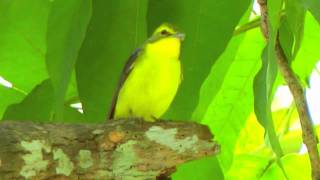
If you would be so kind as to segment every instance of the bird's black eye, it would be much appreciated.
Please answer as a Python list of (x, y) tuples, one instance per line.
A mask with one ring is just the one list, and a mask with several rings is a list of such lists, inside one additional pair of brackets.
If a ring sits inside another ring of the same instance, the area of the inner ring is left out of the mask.
[(166, 30), (162, 30), (161, 33), (161, 35), (169, 35), (170, 33)]

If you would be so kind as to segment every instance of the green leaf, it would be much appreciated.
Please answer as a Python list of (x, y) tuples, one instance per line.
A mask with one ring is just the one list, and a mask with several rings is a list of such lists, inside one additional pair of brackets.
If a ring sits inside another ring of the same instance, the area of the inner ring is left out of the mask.
[[(282, 8), (283, 2), (283, 0), (270, 0), (268, 1), (267, 2), (268, 20), (269, 20), (268, 25), (270, 35), (278, 30), (278, 28), (280, 24), (280, 16)], [(272, 39), (271, 36), (270, 39)]]
[(235, 156), (234, 161), (231, 168), (227, 174), (225, 179), (232, 180), (255, 180), (259, 179), (265, 168), (266, 167), (267, 167), (269, 162), (269, 158), (267, 157), (256, 155), (245, 154), (243, 155), (239, 155)]
[(297, 152), (301, 151), (302, 143), (302, 135), (301, 130), (296, 130), (294, 131), (289, 131), (287, 134), (280, 138), (281, 145), (285, 154), (294, 153), (299, 153)]
[(63, 105), (66, 92), (80, 47), (84, 37), (91, 13), (91, 0), (85, 0), (84, 1), (72, 0), (67, 1), (61, 0), (56, 0), (52, 2), (52, 7), (49, 16), (47, 39), (47, 45), (48, 49), (47, 56), (47, 68), (53, 84), (55, 94), (54, 103), (54, 118), (59, 120), (63, 119)]
[(302, 3), (301, 0), (285, 0), (286, 7), (285, 8), (286, 15), (285, 17), (288, 21), (288, 22), (290, 29), (290, 30), (294, 37), (294, 48), (290, 50), (292, 50), (292, 57), (294, 58), (296, 55), (301, 45), (301, 42), (303, 38), (304, 26), (304, 21), (306, 12), (305, 8)]
[(301, 46), (301, 47), (292, 65), (293, 68), (295, 73), (299, 76), (301, 81), (308, 81), (307, 79), (310, 75), (315, 66), (316, 62), (320, 59), (320, 53), (319, 49), (320, 45), (320, 27), (317, 21), (312, 17), (310, 13), (307, 13), (305, 21), (304, 36)]
[(7, 88), (1, 85), (0, 86), (0, 99), (1, 97), (0, 104), (0, 120), (2, 120), (4, 118), (2, 117), (7, 107), (12, 104), (17, 103), (23, 99), (26, 96), (10, 88)]
[(183, 44), (181, 59), (183, 66), (184, 79), (181, 85), (178, 93), (166, 116), (172, 119), (190, 119), (198, 101), (200, 89), (203, 82), (209, 73), (211, 67), (222, 53), (223, 52), (232, 36), (234, 30), (240, 19), (250, 5), (250, 0), (239, 1), (237, 0), (226, 0), (222, 1), (216, 0), (191, 0), (187, 3), (183, 0), (177, 0), (173, 1), (169, 0), (149, 0), (148, 17), (148, 25), (149, 34), (160, 24), (164, 22), (170, 22), (179, 27), (182, 31), (186, 33), (186, 38)]
[(269, 163), (269, 161), (273, 158), (273, 154), (270, 148), (266, 147), (264, 137), (264, 128), (260, 125), (255, 116), (253, 112), (252, 112), (249, 117), (244, 128), (241, 131), (239, 139), (238, 137), (236, 148), (234, 154), (234, 159), (232, 165), (230, 169), (226, 174), (226, 179), (231, 180), (236, 179), (251, 180), (259, 179), (262, 173)]
[[(48, 77), (45, 65), (46, 41), (47, 22), (49, 9), (51, 1), (35, 0), (31, 3), (27, 0), (14, 0), (6, 1), (2, 0), (0, 3), (0, 69), (0, 76), (9, 81), (15, 86), (27, 93), (31, 91), (33, 87)], [(18, 93), (11, 89), (5, 89), (1, 86), (0, 99), (0, 118), (2, 114), (7, 106), (20, 100), (25, 96)]]
[[(264, 136), (265, 130), (257, 120), (255, 115), (252, 111), (249, 116), (244, 127), (241, 131), (238, 140), (237, 138), (237, 143), (235, 149), (234, 154), (238, 155), (247, 154), (253, 154), (260, 150), (265, 144)], [(259, 155), (265, 154), (263, 153), (259, 153)]]
[[(208, 179), (208, 175), (211, 175), (212, 179), (222, 180), (224, 179), (224, 175), (221, 170), (217, 160), (215, 157), (209, 157), (207, 158), (203, 158), (203, 159), (190, 162), (178, 167), (178, 170), (172, 176), (173, 179), (178, 180), (184, 180), (182, 179), (189, 180), (197, 180)], [(201, 171), (197, 171), (196, 169), (197, 167), (201, 167)], [(189, 170), (193, 169), (193, 171)]]
[(44, 122), (50, 119), (51, 119), (52, 113), (53, 92), (52, 85), (50, 80), (45, 80), (40, 84), (36, 86), (24, 100), (20, 103), (9, 106), (4, 115), (3, 119), (14, 120), (29, 120), (41, 122)]
[(318, 0), (303, 0), (303, 1), (305, 5), (316, 19), (317, 19), (318, 23), (320, 23), (320, 1)]
[[(53, 88), (51, 80), (47, 79), (40, 84), (35, 87), (20, 103), (11, 105), (8, 107), (2, 119), (9, 120), (18, 120), (22, 121), (27, 120), (27, 121), (31, 120), (35, 122), (51, 122), (53, 116), (54, 108), (53, 110), (54, 101), (53, 101), (55, 97)], [(64, 106), (63, 110), (65, 114), (65, 119), (56, 120), (55, 122), (85, 122), (83, 115), (78, 112), (74, 109), (68, 106)]]
[(69, 84), (65, 97), (65, 104), (79, 103), (80, 101), (78, 95), (77, 84), (76, 80), (75, 71), (73, 71), (72, 74)]
[(277, 137), (275, 131), (271, 114), (271, 108), (272, 96), (274, 85), (277, 75), (277, 67), (275, 51), (274, 50), (278, 29), (280, 25), (280, 16), (282, 5), (282, 1), (276, 0), (270, 0), (268, 2), (269, 24), (268, 22), (269, 36), (269, 40), (267, 45), (262, 54), (262, 66), (255, 78), (254, 87), (254, 100), (255, 98), (254, 108), (257, 118), (261, 125), (265, 128), (269, 138), (272, 148), (279, 158), (284, 154), (283, 153)]
[(276, 161), (281, 168), (285, 177), (287, 177), (285, 170), (283, 166), (279, 160), (283, 155), (283, 151), (276, 133), (272, 118), (271, 110), (271, 106), (274, 90), (274, 86), (277, 75), (277, 68), (275, 48), (275, 44), (277, 40), (278, 33), (280, 25), (280, 16), (282, 8), (283, 2), (282, 0), (269, 0), (268, 3), (268, 33), (268, 42), (266, 47), (262, 55), (263, 64), (261, 69), (257, 75), (256, 75), (254, 86), (255, 95), (254, 93), (255, 101), (255, 112), (258, 119), (261, 124), (266, 130), (268, 141), (270, 142), (272, 149), (277, 156)]
[[(296, 154), (288, 154), (281, 158), (281, 161), (288, 177), (288, 179), (292, 180), (311, 179), (311, 170), (309, 161), (308, 156), (307, 154), (302, 155)], [(281, 171), (282, 171), (278, 164), (274, 163), (267, 169), (267, 170), (263, 175), (261, 179), (263, 180), (278, 179), (286, 179)]]
[[(215, 139), (220, 143), (223, 149), (218, 157), (219, 161), (223, 168), (224, 172), (228, 171), (231, 165), (235, 146), (241, 130), (244, 126), (249, 115), (252, 110), (253, 102), (252, 86), (254, 75), (256, 74), (259, 67), (259, 50), (263, 49), (264, 41), (258, 28), (247, 33), (244, 40), (241, 45), (235, 58), (230, 66), (220, 90), (211, 103), (201, 123), (207, 124), (215, 135)], [(251, 50), (255, 48), (255, 52)]]
[(78, 88), (80, 99), (83, 104), (84, 111), (86, 118), (92, 121), (99, 122), (105, 121), (106, 119), (107, 112), (111, 103), (111, 99), (116, 88), (121, 71), (126, 61), (130, 55), (146, 38), (146, 32), (145, 17), (147, 4), (147, 0), (124, 0), (120, 1), (116, 0), (96, 0), (92, 2), (93, 4), (93, 12), (90, 24), (88, 26), (87, 34), (80, 51), (76, 66), (76, 73)]
[(290, 62), (294, 59), (293, 51), (294, 41), (294, 36), (291, 30), (290, 29), (289, 25), (288, 20), (287, 18), (283, 18), (282, 22), (279, 29), (279, 35), (281, 46), (282, 47), (287, 58)]
[(192, 118), (198, 121), (201, 121), (206, 112), (208, 108), (208, 107), (219, 91), (221, 87), (224, 82), (225, 76), (227, 73), (238, 51), (238, 49), (240, 45), (244, 38), (244, 35), (239, 35), (241, 36), (234, 37), (230, 42), (224, 52), (219, 58), (213, 66), (208, 76), (205, 80), (201, 87), (200, 92), (199, 101), (197, 106), (193, 113)]
[[(201, 121), (210, 103), (214, 98), (218, 92), (220, 88), (223, 83), (225, 76), (238, 51), (239, 47), (242, 42), (244, 38), (244, 34), (240, 34), (232, 38), (228, 45), (224, 51), (211, 68), (209, 74), (201, 86), (199, 100), (198, 104), (192, 115), (192, 119), (197, 121)], [(252, 13), (252, 6), (250, 6), (245, 14), (240, 21), (239, 26), (248, 22), (250, 14)]]
[(90, 121), (88, 121), (86, 120), (83, 114), (82, 114), (75, 109), (70, 107), (71, 106), (65, 105), (64, 108), (64, 119), (59, 122), (68, 123), (94, 123)]
[(260, 70), (256, 76), (254, 82), (254, 110), (258, 120), (261, 125), (265, 128), (269, 138), (271, 144), (273, 149), (277, 155), (281, 157), (283, 154), (279, 143), (276, 134), (271, 114), (272, 91), (273, 86), (277, 73), (277, 68), (275, 60), (271, 61), (268, 57), (268, 46), (264, 49), (262, 57), (262, 66)]

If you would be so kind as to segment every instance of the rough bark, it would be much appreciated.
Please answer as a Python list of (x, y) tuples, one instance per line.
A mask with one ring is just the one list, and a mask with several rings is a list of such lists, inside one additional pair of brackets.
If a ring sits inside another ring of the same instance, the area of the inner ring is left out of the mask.
[(0, 123), (0, 179), (116, 179), (154, 179), (159, 175), (168, 173), (178, 165), (185, 162), (216, 154), (218, 153), (220, 148), (212, 139), (212, 135), (207, 127), (202, 125), (190, 122), (184, 122), (162, 121), (151, 123), (138, 120), (117, 120), (115, 121), (109, 121), (105, 124), (36, 124), (29, 122), (22, 122), (4, 121)]

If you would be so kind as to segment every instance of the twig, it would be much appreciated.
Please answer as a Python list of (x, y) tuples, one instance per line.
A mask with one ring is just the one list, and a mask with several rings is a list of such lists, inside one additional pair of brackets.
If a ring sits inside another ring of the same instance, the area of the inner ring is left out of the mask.
[[(313, 129), (312, 122), (309, 113), (307, 103), (305, 98), (305, 94), (303, 86), (300, 83), (298, 79), (295, 74), (291, 68), (287, 58), (286, 57), (280, 43), (279, 34), (278, 30), (277, 34), (275, 46), (275, 51), (279, 68), (281, 73), (289, 87), (294, 99), (297, 109), (299, 116), (301, 126), (302, 130), (302, 135), (303, 141), (306, 146), (308, 150), (310, 162), (311, 162), (312, 174), (312, 180), (320, 180), (320, 164), (319, 155), (317, 147), (317, 139)], [(257, 0), (260, 5), (261, 15), (261, 27), (263, 34), (267, 41), (269, 40), (268, 19), (267, 0)]]
[(258, 0), (259, 6), (260, 4), (261, 20), (261, 27), (260, 25), (263, 34), (266, 40), (268, 41), (269, 39), (268, 21), (268, 17), (267, 4), (267, 0)]
[(319, 155), (317, 147), (317, 143), (318, 141), (315, 132), (314, 132), (312, 123), (308, 109), (307, 103), (305, 97), (305, 93), (303, 88), (290, 66), (288, 61), (281, 46), (279, 38), (279, 33), (278, 33), (275, 46), (276, 56), (277, 54), (277, 60), (281, 73), (289, 87), (294, 99), (297, 109), (299, 116), (302, 131), (302, 135), (303, 141), (306, 146), (308, 150), (310, 162), (311, 162), (312, 174), (312, 178), (315, 180), (320, 180), (320, 164)]

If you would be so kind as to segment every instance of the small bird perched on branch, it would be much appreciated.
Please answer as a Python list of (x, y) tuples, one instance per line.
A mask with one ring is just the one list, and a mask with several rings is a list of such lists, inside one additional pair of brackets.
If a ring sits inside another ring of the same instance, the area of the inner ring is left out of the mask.
[(182, 73), (181, 66), (179, 58), (180, 54), (180, 47), (185, 35), (177, 31), (172, 25), (165, 23), (158, 27), (142, 47), (138, 49), (131, 55), (124, 68), (112, 102), (109, 114), (109, 119), (132, 118), (141, 118), (147, 121), (154, 121), (161, 117), (168, 109), (175, 96), (181, 81)]

